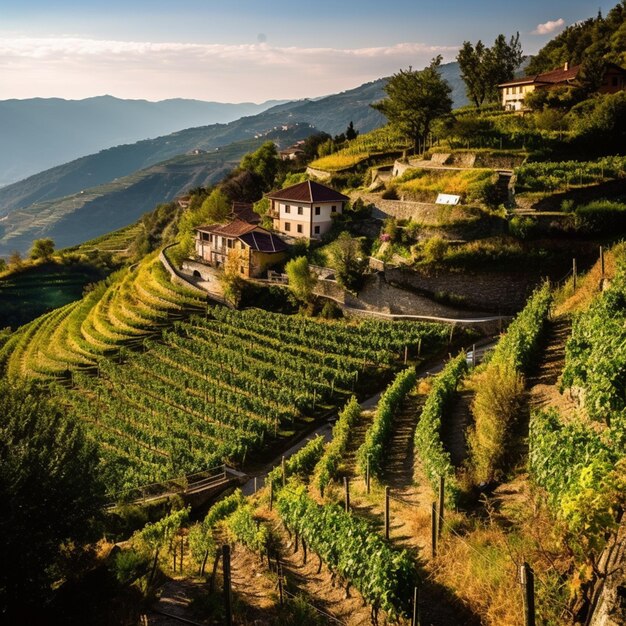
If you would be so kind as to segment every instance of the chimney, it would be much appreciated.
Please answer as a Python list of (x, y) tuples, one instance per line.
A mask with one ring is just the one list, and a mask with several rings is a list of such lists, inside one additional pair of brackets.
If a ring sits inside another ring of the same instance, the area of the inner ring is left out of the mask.
[(564, 70), (567, 71), (569, 70), (569, 62), (565, 62), (564, 66)]

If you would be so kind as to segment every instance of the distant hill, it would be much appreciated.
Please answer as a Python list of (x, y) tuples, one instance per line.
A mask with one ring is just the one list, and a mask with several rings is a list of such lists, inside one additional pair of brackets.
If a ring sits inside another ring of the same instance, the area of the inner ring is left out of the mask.
[(56, 200), (36, 203), (24, 209), (12, 212), (0, 220), (0, 256), (7, 256), (12, 251), (27, 252), (35, 238), (49, 237), (54, 240), (57, 248), (69, 247), (125, 226), (137, 220), (142, 214), (153, 209), (158, 204), (170, 201), (187, 190), (199, 186), (208, 186), (219, 181), (238, 164), (243, 155), (259, 147), (264, 141), (274, 140), (283, 148), (315, 131), (308, 125), (299, 125), (286, 130), (273, 131), (266, 135), (232, 143), (225, 147), (198, 154), (180, 155), (104, 184)]
[(182, 99), (173, 99), (156, 102), (120, 99), (110, 96), (101, 96), (80, 100), (67, 100), (56, 98), (15, 99), (0, 101), (0, 135), (3, 149), (0, 153), (0, 187), (51, 167), (103, 149), (169, 133), (186, 128), (215, 123), (227, 123), (243, 116), (254, 115), (276, 105), (277, 100), (261, 104), (247, 103), (234, 104)]
[[(201, 179), (216, 181), (232, 166), (219, 153), (210, 157), (203, 175), (188, 176), (189, 172), (175, 184), (171, 184), (170, 172), (158, 172), (150, 167), (199, 149), (212, 153), (233, 143), (252, 139), (269, 131), (299, 124), (297, 132), (312, 132), (308, 125), (335, 135), (344, 131), (351, 120), (360, 132), (367, 132), (384, 124), (386, 119), (369, 105), (384, 97), (385, 77), (351, 90), (321, 98), (279, 104), (257, 115), (242, 118), (230, 123), (191, 128), (160, 137), (107, 149), (50, 169), (0, 189), (0, 255), (13, 250), (27, 251), (33, 238), (52, 235), (48, 225), (54, 222), (58, 245), (72, 245), (128, 224), (143, 212), (168, 199), (176, 188), (178, 192), (200, 183)], [(442, 65), (441, 72), (453, 89), (453, 99), (455, 107), (464, 106), (467, 102), (457, 63)], [(126, 190), (120, 195), (117, 181), (134, 173), (141, 173), (141, 187), (133, 186), (136, 196)], [(90, 197), (88, 204), (93, 215), (98, 214), (98, 223), (83, 218), (88, 214), (80, 210), (73, 219), (66, 216), (75, 213), (74, 204), (82, 206), (84, 197)], [(72, 226), (71, 235), (64, 232), (60, 225)], [(58, 219), (54, 217), (56, 210), (66, 217)], [(154, 178), (146, 176), (146, 170), (154, 173)], [(94, 188), (98, 188), (96, 196), (90, 196)], [(80, 228), (86, 228), (84, 235), (80, 236)], [(193, 158), (182, 161), (197, 162)]]

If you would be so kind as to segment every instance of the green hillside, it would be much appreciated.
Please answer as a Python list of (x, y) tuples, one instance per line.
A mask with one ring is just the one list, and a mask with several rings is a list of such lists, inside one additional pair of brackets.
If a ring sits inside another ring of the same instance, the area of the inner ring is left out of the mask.
[(39, 202), (27, 207), (10, 212), (0, 223), (0, 255), (7, 255), (14, 250), (25, 251), (29, 249), (33, 240), (42, 237), (51, 237), (59, 248), (73, 246), (129, 225), (158, 204), (169, 201), (193, 188), (212, 185), (222, 179), (239, 161), (244, 154), (255, 149), (270, 138), (286, 146), (313, 131), (309, 126), (299, 126), (287, 131), (275, 131), (266, 136), (232, 143), (225, 147), (196, 155), (181, 155), (105, 184), (83, 190), (79, 193), (55, 200)]
[(0, 328), (8, 326), (15, 328), (47, 312), (81, 298), (85, 286), (99, 280), (103, 277), (102, 273), (92, 266), (81, 264), (66, 265), (55, 263), (48, 263), (14, 273), (9, 277), (0, 279)]

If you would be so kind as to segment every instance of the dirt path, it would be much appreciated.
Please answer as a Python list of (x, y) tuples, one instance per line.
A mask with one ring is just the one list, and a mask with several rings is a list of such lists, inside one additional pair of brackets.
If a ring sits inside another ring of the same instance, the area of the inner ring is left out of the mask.
[(534, 410), (554, 406), (565, 416), (570, 415), (577, 409), (576, 403), (566, 394), (560, 394), (556, 386), (565, 364), (565, 344), (571, 333), (571, 321), (569, 317), (562, 316), (548, 322), (548, 326), (540, 364), (536, 371), (529, 376), (527, 385), (529, 389), (528, 405), (530, 410)]
[(399, 413), (395, 416), (392, 437), (388, 447), (388, 453), (385, 458), (383, 473), (383, 482), (395, 490), (402, 490), (413, 486), (413, 481), (415, 460), (414, 447), (414, 434), (424, 402), (426, 396), (411, 394), (406, 399)]
[(182, 621), (174, 618), (178, 617), (195, 623), (209, 623), (195, 617), (190, 606), (193, 599), (202, 593), (202, 588), (205, 583), (191, 579), (183, 579), (176, 578), (167, 581), (161, 590), (161, 594), (158, 601), (154, 604), (153, 609), (146, 614), (148, 626), (180, 626)]

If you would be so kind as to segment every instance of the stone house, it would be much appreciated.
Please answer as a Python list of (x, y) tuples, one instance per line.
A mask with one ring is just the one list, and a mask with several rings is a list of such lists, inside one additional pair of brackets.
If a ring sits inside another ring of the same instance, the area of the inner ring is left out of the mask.
[(258, 277), (264, 273), (267, 268), (280, 262), (286, 258), (287, 246), (278, 236), (255, 224), (237, 218), (227, 223), (197, 227), (195, 244), (196, 260), (207, 264), (215, 268), (223, 268), (229, 259), (238, 270), (240, 275), (244, 278)]

